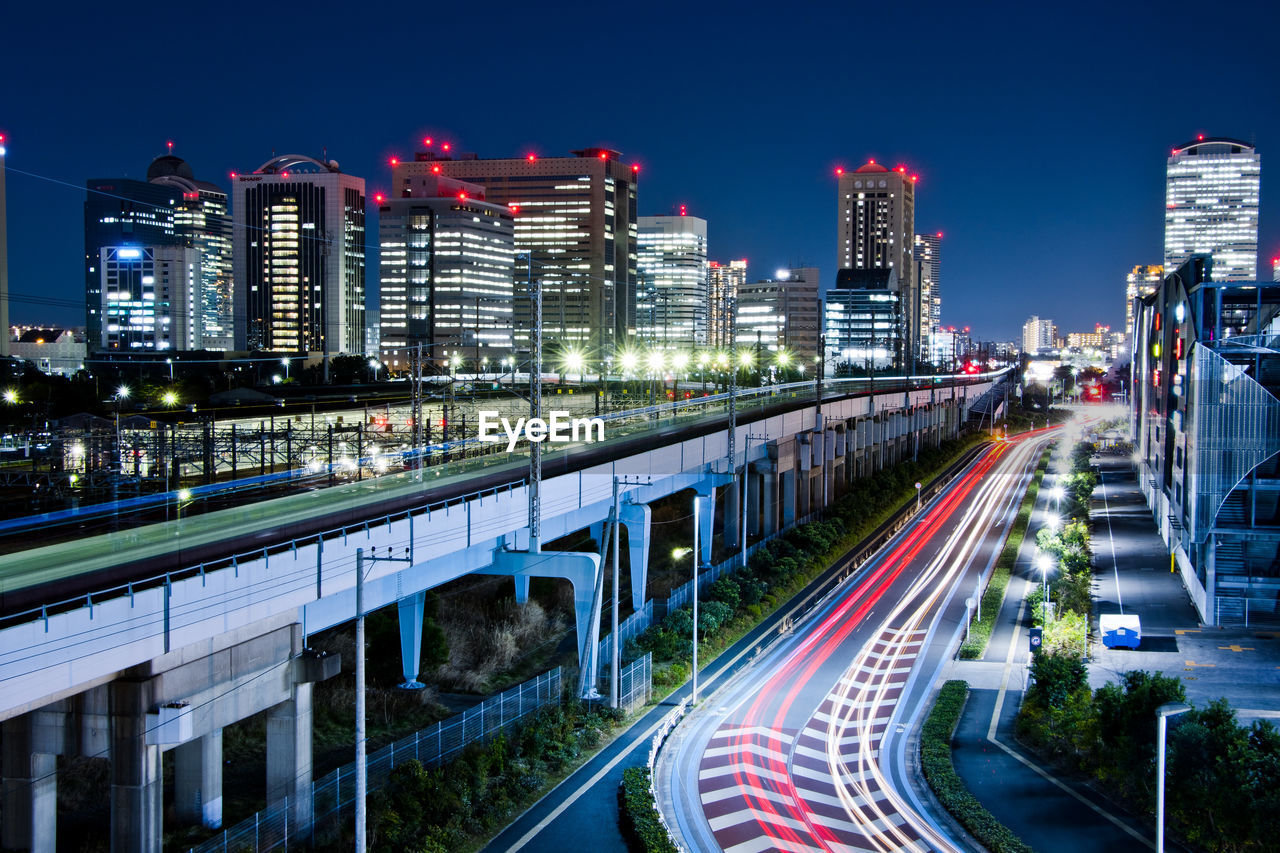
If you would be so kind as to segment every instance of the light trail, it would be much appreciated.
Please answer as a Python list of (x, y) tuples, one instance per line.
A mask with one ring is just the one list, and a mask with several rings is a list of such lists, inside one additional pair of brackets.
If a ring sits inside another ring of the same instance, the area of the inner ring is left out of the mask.
[[(698, 762), (698, 788), (706, 821), (720, 846), (733, 853), (762, 850), (809, 851), (956, 849), (892, 787), (879, 748), (932, 623), (1012, 500), (1012, 481), (1018, 481), (1053, 430), (1036, 430), (1013, 441), (995, 445), (934, 503), (865, 577), (858, 580), (783, 658), (769, 678), (737, 706), (741, 713), (717, 728)], [(892, 605), (821, 702), (798, 729), (785, 727), (805, 689), (811, 690), (816, 675), (887, 599)], [(903, 575), (940, 536), (945, 538), (895, 600), (889, 593), (902, 585)]]

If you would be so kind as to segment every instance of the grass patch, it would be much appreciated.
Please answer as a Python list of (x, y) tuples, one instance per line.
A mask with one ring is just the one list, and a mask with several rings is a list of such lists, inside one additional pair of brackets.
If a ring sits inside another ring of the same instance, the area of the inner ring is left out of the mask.
[(987, 587), (982, 596), (982, 619), (973, 621), (970, 627), (969, 636), (960, 648), (960, 658), (966, 660), (982, 659), (995, 626), (1016, 559), (1026, 534), (1041, 483), (1046, 472), (1051, 451), (1047, 447), (1041, 457), (1002, 550), (990, 576)]
[(954, 769), (951, 751), (951, 740), (967, 697), (968, 685), (964, 680), (951, 680), (944, 684), (922, 729), (921, 762), (924, 775), (943, 806), (991, 853), (1032, 853), (1032, 849), (987, 811), (969, 791)]

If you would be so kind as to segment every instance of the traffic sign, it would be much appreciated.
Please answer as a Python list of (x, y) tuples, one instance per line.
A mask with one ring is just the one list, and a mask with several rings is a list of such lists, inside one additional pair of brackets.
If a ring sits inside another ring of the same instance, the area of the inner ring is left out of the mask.
[(1030, 629), (1030, 652), (1037, 653), (1041, 650), (1042, 642), (1043, 629), (1039, 627), (1034, 627)]

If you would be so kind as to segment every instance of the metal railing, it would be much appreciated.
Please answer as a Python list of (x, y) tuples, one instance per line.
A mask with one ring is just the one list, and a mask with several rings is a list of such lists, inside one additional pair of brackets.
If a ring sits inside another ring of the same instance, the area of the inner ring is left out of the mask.
[(682, 853), (686, 850), (678, 834), (673, 832), (669, 826), (658, 802), (654, 781), (655, 768), (659, 754), (667, 738), (688, 711), (691, 699), (686, 696), (664, 719), (651, 741), (647, 762), (649, 777), (649, 793), (655, 805), (655, 811), (659, 821), (673, 846)]
[(1214, 598), (1215, 624), (1221, 627), (1266, 628), (1271, 629), (1280, 628), (1280, 602), (1276, 597), (1264, 598), (1219, 595)]
[[(649, 703), (652, 697), (652, 653), (647, 653), (629, 664), (622, 667), (619, 682), (619, 708), (629, 714)], [(597, 679), (597, 689), (601, 696), (608, 696), (610, 691), (610, 677), (609, 668), (606, 664), (601, 670), (602, 675)]]
[[(440, 765), (474, 742), (487, 740), (508, 729), (519, 720), (546, 706), (559, 703), (561, 696), (561, 671), (558, 667), (518, 686), (488, 699), (462, 713), (392, 743), (367, 756), (368, 791), (372, 792), (386, 783), (395, 767), (414, 759), (429, 768)], [(298, 805), (285, 798), (197, 846), (188, 848), (189, 853), (227, 853), (231, 851), (271, 851), (305, 847), (311, 834), (299, 828), (293, 813)], [(312, 833), (319, 830), (322, 822), (338, 820), (343, 811), (355, 803), (355, 766), (353, 762), (331, 772), (313, 783), (311, 794)]]

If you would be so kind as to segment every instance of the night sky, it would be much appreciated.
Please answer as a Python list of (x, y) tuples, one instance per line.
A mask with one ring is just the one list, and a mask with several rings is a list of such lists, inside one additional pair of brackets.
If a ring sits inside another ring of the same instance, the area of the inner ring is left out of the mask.
[(1263, 157), (1260, 278), (1271, 278), (1270, 259), (1280, 253), (1280, 61), (1268, 52), (1280, 18), (1275, 4), (1168, 4), (1126, 9), (1122, 3), (789, 3), (785, 4), (609, 3), (298, 4), (273, 12), (268, 4), (10, 4), (4, 25), (5, 72), (0, 78), (0, 131), (6, 135), (12, 321), (83, 325), (83, 185), (90, 177), (138, 177), (170, 139), (198, 176), (229, 188), (228, 172), (253, 170), (273, 153), (327, 153), (348, 172), (366, 178), (369, 194), (389, 185), (389, 155), (409, 156), (425, 134), (486, 157), (563, 154), (578, 147), (605, 145), (640, 163), (640, 214), (672, 213), (679, 204), (708, 220), (711, 259), (748, 258), (752, 280), (788, 265), (817, 265), (827, 286), (836, 272), (835, 169), (875, 160), (918, 171), (916, 231), (943, 231), (943, 324), (968, 325), (983, 339), (1015, 339), (1029, 314), (1052, 317), (1063, 332), (1123, 322), (1123, 279), (1133, 264), (1162, 262), (1164, 170), (1169, 149), (1202, 133), (1255, 141)]

